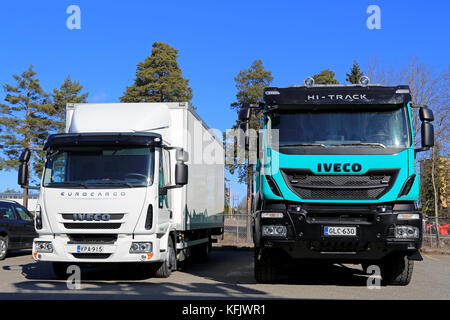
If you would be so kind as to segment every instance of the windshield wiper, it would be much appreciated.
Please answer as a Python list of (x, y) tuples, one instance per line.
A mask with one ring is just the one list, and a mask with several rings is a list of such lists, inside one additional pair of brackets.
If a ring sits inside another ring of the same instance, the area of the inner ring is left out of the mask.
[(327, 146), (325, 144), (313, 143), (299, 143), (297, 144), (285, 144), (278, 146), (281, 148), (289, 147), (306, 146), (314, 146), (326, 148)]
[(50, 182), (49, 184), (53, 185), (57, 185), (72, 186), (79, 186), (87, 189), (88, 188), (85, 184), (77, 182)]
[(330, 144), (330, 146), (368, 146), (379, 147), (386, 148), (386, 146), (384, 144), (380, 143), (344, 143), (342, 144)]
[(131, 183), (123, 182), (90, 182), (89, 184), (106, 185), (118, 185), (127, 186), (129, 188), (133, 188), (133, 185), (129, 184)]

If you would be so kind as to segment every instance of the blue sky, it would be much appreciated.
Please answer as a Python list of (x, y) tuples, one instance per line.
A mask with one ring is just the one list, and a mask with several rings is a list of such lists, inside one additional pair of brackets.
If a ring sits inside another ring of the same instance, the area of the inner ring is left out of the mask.
[[(376, 57), (381, 63), (395, 67), (404, 64), (410, 55), (416, 55), (425, 63), (439, 70), (448, 66), (449, 40), (448, 14), (450, 2), (446, 1), (266, 1), (260, 0), (194, 1), (51, 1), (42, 1), (3, 1), (0, 5), (0, 37), (1, 41), (0, 60), (0, 85), (13, 84), (12, 75), (24, 71), (32, 62), (44, 89), (48, 92), (61, 85), (67, 74), (82, 84), (89, 93), (89, 102), (117, 102), (127, 85), (133, 81), (137, 64), (149, 55), (153, 41), (165, 41), (179, 50), (179, 62), (185, 78), (189, 79), (194, 95), (193, 102), (198, 108), (198, 112), (211, 127), (224, 130), (232, 125), (237, 115), (228, 107), (234, 100), (236, 92), (234, 78), (240, 70), (248, 68), (255, 59), (262, 59), (266, 69), (271, 70), (274, 77), (273, 85), (280, 86), (302, 83), (304, 78), (329, 67), (337, 73), (336, 78), (342, 83), (355, 58), (364, 72), (370, 59)], [(381, 10), (381, 30), (369, 30), (366, 25), (368, 5), (377, 4)], [(66, 8), (73, 4), (81, 8), (81, 30), (68, 30)], [(17, 189), (15, 172), (1, 171), (0, 176), (0, 192), (9, 187)], [(244, 194), (245, 187), (234, 185), (233, 189)], [(3, 103), (4, 93), (1, 89), (0, 98)]]

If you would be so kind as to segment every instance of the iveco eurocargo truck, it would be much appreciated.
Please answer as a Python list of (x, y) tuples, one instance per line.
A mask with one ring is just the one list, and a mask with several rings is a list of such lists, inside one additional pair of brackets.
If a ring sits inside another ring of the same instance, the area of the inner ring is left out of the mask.
[[(35, 239), (32, 252), (34, 260), (52, 262), (56, 275), (67, 278), (66, 269), (70, 265), (121, 263), (137, 263), (152, 271), (157, 277), (168, 277), (177, 267), (177, 262), (185, 260), (190, 254), (207, 255), (211, 247), (212, 236), (223, 234), (224, 178), (223, 144), (216, 134), (209, 128), (188, 103), (172, 103), (137, 103), (71, 104), (67, 106), (66, 127), (65, 133), (50, 135), (45, 142), (46, 161), (40, 187), (40, 195), (36, 211), (35, 224), (39, 237)], [(27, 179), (27, 166), (30, 152), (26, 150), (22, 153), (19, 174), (19, 183), (25, 187)]]

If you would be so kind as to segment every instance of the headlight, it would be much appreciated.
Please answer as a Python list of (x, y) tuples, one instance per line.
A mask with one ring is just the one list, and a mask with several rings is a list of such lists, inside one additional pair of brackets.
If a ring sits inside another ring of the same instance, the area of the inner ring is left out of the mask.
[(261, 214), (261, 218), (283, 218), (284, 216), (285, 215), (281, 212), (262, 212)]
[(35, 251), (41, 253), (52, 253), (53, 251), (53, 246), (51, 242), (48, 242), (38, 241), (36, 242), (35, 243)]
[(396, 226), (395, 229), (395, 238), (403, 239), (414, 238), (419, 238), (419, 230), (417, 227), (411, 226)]
[(287, 230), (285, 226), (273, 225), (264, 225), (262, 228), (262, 232), (263, 236), (274, 237), (286, 237), (287, 233)]
[(129, 253), (151, 253), (152, 251), (152, 243), (150, 242), (133, 242), (131, 245)]

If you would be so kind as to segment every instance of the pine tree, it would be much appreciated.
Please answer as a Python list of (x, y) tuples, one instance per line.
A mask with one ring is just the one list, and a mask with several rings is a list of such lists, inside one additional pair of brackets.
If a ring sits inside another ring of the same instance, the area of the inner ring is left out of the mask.
[(335, 72), (334, 72), (327, 68), (328, 69), (326, 69), (315, 75), (313, 77), (315, 84), (339, 84), (338, 80), (335, 79)]
[[(236, 87), (238, 91), (236, 95), (236, 102), (231, 104), (231, 108), (239, 111), (242, 107), (246, 107), (252, 104), (256, 104), (262, 97), (264, 88), (269, 86), (273, 79), (271, 71), (266, 71), (261, 60), (255, 60), (249, 69), (240, 71), (238, 75), (234, 79), (236, 83)], [(226, 165), (232, 175), (237, 170), (239, 183), (247, 183), (247, 211), (250, 215), (251, 201), (251, 197), (254, 178), (254, 165), (249, 160), (248, 153), (246, 156), (246, 164), (240, 166), (236, 160), (232, 165)], [(261, 120), (261, 115), (258, 117), (253, 113), (250, 123), (250, 129), (257, 130), (261, 129), (262, 125)], [(237, 129), (237, 124), (233, 127)]]
[(178, 51), (166, 43), (160, 42), (155, 42), (152, 47), (152, 51), (151, 55), (137, 65), (136, 78), (133, 85), (126, 87), (126, 91), (120, 99), (121, 102), (181, 102), (185, 101), (189, 102), (192, 98), (192, 90), (188, 85), (188, 81), (182, 77), (182, 73), (177, 61)]
[(53, 102), (52, 100), (53, 107), (55, 111), (55, 130), (59, 132), (63, 132), (65, 127), (66, 107), (67, 103), (81, 103), (86, 102), (87, 96), (88, 98), (88, 93), (81, 94), (83, 87), (78, 81), (72, 82), (70, 75), (68, 75), (59, 89), (54, 88), (52, 96)]
[(351, 71), (350, 69), (350, 73), (346, 73), (347, 76), (346, 81), (353, 84), (357, 84), (359, 83), (359, 79), (364, 75), (361, 71), (359, 66), (356, 60), (355, 59)]
[[(0, 143), (4, 157), (2, 160), (2, 167), (5, 169), (17, 168), (19, 164), (18, 159), (22, 150), (28, 147), (32, 152), (32, 163), (35, 174), (40, 175), (43, 165), (43, 156), (42, 145), (48, 134), (47, 129), (53, 127), (54, 123), (51, 117), (56, 113), (48, 100), (48, 96), (42, 89), (31, 64), (29, 68), (20, 75), (12, 75), (17, 84), (14, 86), (7, 84), (3, 86), (7, 93), (5, 98), (6, 104), (0, 104), (0, 125), (3, 129), (0, 136)], [(24, 206), (27, 206), (28, 194), (28, 190), (24, 188)], [(31, 164), (29, 164), (29, 169), (31, 168)]]

